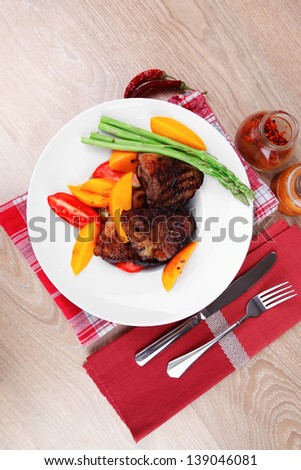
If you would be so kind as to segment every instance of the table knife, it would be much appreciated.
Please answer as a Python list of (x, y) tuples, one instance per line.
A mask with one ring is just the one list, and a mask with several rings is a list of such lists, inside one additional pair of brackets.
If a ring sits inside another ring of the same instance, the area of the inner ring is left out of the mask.
[(222, 294), (205, 308), (201, 310), (172, 330), (141, 351), (136, 354), (135, 358), (136, 362), (139, 366), (143, 366), (174, 342), (197, 325), (203, 320), (227, 305), (244, 293), (266, 274), (276, 261), (277, 256), (275, 252), (270, 252), (260, 261), (253, 267), (234, 281), (224, 290)]

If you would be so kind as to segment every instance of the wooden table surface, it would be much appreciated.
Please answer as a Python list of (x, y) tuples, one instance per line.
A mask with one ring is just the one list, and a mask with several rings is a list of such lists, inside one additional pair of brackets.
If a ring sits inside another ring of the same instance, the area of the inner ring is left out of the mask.
[[(1, 8), (1, 82), (3, 102), (1, 116), (1, 174), (0, 199), (2, 203), (27, 191), (32, 171), (45, 145), (65, 123), (82, 111), (104, 101), (121, 98), (126, 84), (138, 71), (155, 67), (167, 70), (171, 75), (180, 77), (193, 87), (208, 90), (208, 101), (232, 137), (242, 119), (256, 110), (281, 108), (291, 112), (301, 123), (300, 102), (300, 10), (300, 0), (248, 0), (151, 0), (104, 1), (80, 0), (3, 0)], [(5, 449), (272, 449), (301, 449), (300, 324), (295, 327), (251, 360), (248, 365), (238, 370), (139, 443), (134, 443), (126, 427), (96, 388), (82, 367), (85, 358), (90, 351), (81, 346), (67, 321), (1, 228), (0, 240), (1, 365), (1, 446)], [(300, 139), (296, 159), (301, 158)], [(300, 216), (288, 221), (300, 224)]]

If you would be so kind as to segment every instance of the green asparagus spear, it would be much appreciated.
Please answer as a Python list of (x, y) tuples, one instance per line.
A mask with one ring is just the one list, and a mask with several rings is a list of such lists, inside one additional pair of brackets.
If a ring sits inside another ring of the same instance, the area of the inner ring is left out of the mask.
[(209, 154), (200, 150), (194, 149), (186, 145), (169, 138), (135, 126), (123, 122), (106, 116), (102, 116), (100, 122), (99, 126), (102, 126), (102, 124), (106, 124), (110, 126), (115, 128), (115, 135), (121, 137), (123, 136), (120, 132), (117, 134), (118, 130), (125, 132), (128, 134), (130, 133), (135, 136), (141, 136), (149, 140), (154, 141), (168, 145), (200, 157), (201, 158), (206, 158), (208, 162), (214, 163), (217, 159)]
[[(232, 180), (235, 185), (239, 188), (241, 192), (251, 199), (253, 199), (253, 191), (238, 179), (235, 174), (224, 165), (218, 162), (217, 158), (204, 151), (194, 149), (184, 144), (178, 142), (174, 140), (132, 125), (106, 116), (102, 116), (100, 122), (100, 128), (104, 129), (103, 125), (108, 125), (111, 129), (114, 128), (114, 135), (121, 137), (127, 137), (131, 134), (133, 140), (135, 135), (137, 139), (143, 137), (143, 140), (138, 140), (146, 143), (145, 138), (153, 141), (163, 143), (182, 151), (190, 155), (196, 156), (203, 161), (210, 164), (226, 176), (228, 180)], [(108, 128), (106, 129), (110, 132)]]
[(246, 204), (249, 206), (248, 195), (235, 185), (233, 181), (226, 175), (217, 171), (218, 170), (207, 162), (204, 162), (197, 158), (175, 149), (167, 145), (157, 143), (151, 144), (144, 143), (126, 140), (113, 137), (109, 138), (96, 133), (92, 133), (90, 138), (82, 137), (80, 142), (103, 148), (108, 148), (114, 150), (122, 150), (147, 153), (157, 153), (180, 160), (189, 164), (206, 174), (212, 176), (218, 180), (224, 187), (232, 192), (232, 194)]

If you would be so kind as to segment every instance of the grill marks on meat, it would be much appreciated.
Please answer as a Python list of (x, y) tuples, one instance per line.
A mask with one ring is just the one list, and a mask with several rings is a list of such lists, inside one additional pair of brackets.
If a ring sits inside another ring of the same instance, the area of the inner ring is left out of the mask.
[(183, 247), (189, 242), (196, 228), (196, 224), (193, 217), (185, 207), (180, 208), (149, 208), (133, 209), (129, 211), (123, 212), (124, 221), (122, 226), (130, 242), (132, 247), (143, 261), (151, 264), (164, 262), (170, 259)]
[(98, 239), (97, 244), (94, 250), (94, 255), (100, 257), (111, 264), (115, 264), (121, 262), (131, 261), (135, 264), (141, 266), (147, 266), (151, 265), (158, 264), (158, 260), (145, 260), (141, 258), (130, 242), (124, 243), (120, 240), (118, 235), (116, 231), (114, 222), (109, 219), (106, 223), (104, 228)]
[[(122, 226), (129, 240), (128, 244), (120, 241), (113, 221), (109, 219), (106, 223), (103, 231), (100, 235), (94, 254), (111, 263), (131, 261), (138, 265), (152, 265), (166, 262), (188, 243), (196, 229), (196, 222), (185, 206), (203, 182), (203, 173), (186, 163), (167, 157), (155, 154), (140, 153), (138, 159), (137, 176), (141, 184), (141, 188), (133, 190), (132, 209), (122, 213)], [(146, 201), (148, 207), (144, 207)]]
[(167, 157), (156, 154), (146, 153), (140, 153), (138, 156), (137, 176), (146, 195), (146, 200), (149, 206), (154, 207), (184, 206), (192, 198), (203, 182), (203, 173), (186, 163)]
[(142, 261), (136, 251), (132, 247), (130, 243), (124, 243), (120, 240), (116, 231), (114, 221), (107, 221), (105, 225), (104, 229), (100, 235), (96, 246), (94, 250), (94, 255), (99, 256), (105, 260), (111, 263), (115, 263), (128, 261), (132, 261), (136, 264), (142, 264)]
[(110, 263), (114, 263), (126, 261), (132, 261), (138, 265), (153, 265), (165, 262), (172, 258), (175, 254), (189, 242), (196, 228), (196, 224), (194, 218), (185, 207), (180, 208), (147, 208), (133, 209), (129, 211), (124, 211), (122, 215), (122, 226), (129, 240), (129, 243), (122, 243), (119, 239), (113, 221), (107, 221), (104, 229), (99, 238), (94, 254), (101, 257)]

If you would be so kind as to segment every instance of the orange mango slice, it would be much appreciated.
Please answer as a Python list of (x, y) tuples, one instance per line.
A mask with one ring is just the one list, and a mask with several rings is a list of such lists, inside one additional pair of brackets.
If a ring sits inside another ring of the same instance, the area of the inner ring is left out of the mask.
[(94, 250), (99, 233), (99, 224), (93, 222), (83, 226), (79, 232), (78, 236), (73, 249), (71, 261), (71, 267), (75, 275), (78, 275), (88, 264), (93, 255)]
[(182, 272), (188, 260), (195, 249), (197, 245), (197, 242), (191, 242), (182, 249), (168, 262), (163, 271), (162, 276), (162, 280), (165, 290), (169, 292), (173, 287), (178, 278)]
[(104, 178), (91, 178), (80, 186), (81, 191), (82, 190), (87, 191), (94, 193), (99, 194), (105, 197), (109, 197), (109, 195), (115, 183), (115, 181)]
[(124, 210), (130, 210), (132, 206), (132, 171), (124, 175), (114, 186), (111, 191), (109, 199), (109, 210), (110, 214), (114, 219), (116, 230), (121, 240), (126, 243), (128, 239), (121, 225), (121, 215)]
[(80, 201), (85, 203), (86, 204), (91, 207), (100, 208), (104, 208), (108, 206), (109, 198), (93, 192), (84, 190), (82, 189), (81, 185), (77, 186), (68, 185), (68, 187), (74, 196)]
[(109, 165), (112, 170), (114, 170), (126, 173), (131, 172), (135, 172), (138, 162), (137, 157), (137, 153), (128, 151), (124, 151), (114, 150), (111, 155), (111, 157), (109, 161)]
[(150, 124), (152, 132), (159, 134), (159, 135), (167, 137), (196, 149), (201, 150), (206, 150), (206, 146), (202, 139), (193, 131), (185, 125), (178, 121), (172, 118), (159, 116), (151, 117)]

